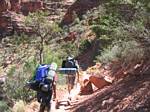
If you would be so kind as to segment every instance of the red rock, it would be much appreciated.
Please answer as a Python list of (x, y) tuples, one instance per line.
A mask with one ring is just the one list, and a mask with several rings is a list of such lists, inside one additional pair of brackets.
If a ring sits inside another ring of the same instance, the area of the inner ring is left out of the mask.
[(86, 11), (87, 11), (95, 7), (99, 6), (102, 1), (100, 0), (76, 0), (69, 8), (63, 19), (61, 23), (63, 25), (67, 25), (73, 22), (75, 18), (74, 15), (74, 11), (76, 13), (79, 18), (81, 18), (82, 15), (86, 13)]
[(93, 90), (91, 82), (87, 79), (86, 78), (83, 82), (83, 86), (82, 84), (80, 91), (80, 95), (86, 95), (94, 93), (93, 92)]
[(100, 89), (103, 88), (103, 87), (108, 85), (112, 83), (106, 81), (104, 78), (100, 78), (95, 76), (90, 76), (89, 79), (90, 82), (96, 86), (96, 87)]
[(21, 11), (22, 11), (24, 15), (28, 15), (29, 12), (33, 12), (43, 9), (43, 2), (39, 0), (35, 1), (25, 1), (21, 3)]
[(10, 0), (11, 6), (11, 11), (20, 12), (20, 11), (21, 5), (20, 7), (21, 3), (21, 0)]
[(75, 32), (70, 32), (67, 37), (64, 38), (64, 41), (75, 41), (77, 37), (77, 33)]
[(11, 8), (10, 2), (7, 0), (0, 0), (0, 13), (6, 11)]

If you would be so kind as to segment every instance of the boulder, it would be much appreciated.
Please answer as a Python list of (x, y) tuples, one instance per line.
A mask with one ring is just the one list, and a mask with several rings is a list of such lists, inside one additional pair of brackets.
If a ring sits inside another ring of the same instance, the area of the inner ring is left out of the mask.
[(11, 11), (20, 12), (20, 11), (21, 5), (20, 7), (21, 3), (21, 0), (10, 0), (11, 7)]
[(86, 78), (83, 82), (83, 83), (80, 89), (80, 95), (86, 95), (94, 93), (93, 92), (93, 90), (91, 82), (87, 79)]
[(14, 31), (18, 33), (23, 33), (21, 32), (29, 33), (25, 31), (27, 30), (25, 29), (27, 29), (24, 24), (25, 16), (24, 16), (20, 14), (16, 14), (15, 12), (9, 11), (5, 11), (7, 12), (3, 12), (0, 16), (0, 36), (3, 37), (14, 34)]
[(29, 12), (33, 12), (43, 9), (43, 1), (38, 0), (36, 1), (27, 1), (21, 2), (21, 10), (23, 14), (27, 16), (29, 13)]
[(11, 22), (11, 16), (10, 12), (6, 12), (8, 11), (1, 13), (0, 18), (0, 35), (1, 37), (5, 37), (5, 36), (10, 34), (10, 32), (11, 34), (13, 30)]
[(68, 10), (63, 19), (61, 22), (61, 25), (67, 25), (73, 22), (75, 18), (74, 13), (74, 11), (76, 15), (77, 13), (77, 16), (81, 19), (83, 14), (84, 14), (89, 10), (100, 5), (100, 3), (104, 2), (100, 0), (76, 0), (68, 9)]
[(107, 81), (102, 77), (100, 78), (101, 77), (91, 76), (90, 75), (89, 80), (93, 85), (94, 83), (94, 87), (95, 86), (99, 89), (103, 88), (104, 86), (108, 86), (110, 83), (111, 85), (111, 83)]
[(69, 34), (62, 40), (67, 41), (75, 41), (77, 37), (77, 33), (75, 32), (69, 32)]
[(0, 13), (4, 12), (10, 9), (11, 7), (10, 2), (7, 0), (0, 0)]

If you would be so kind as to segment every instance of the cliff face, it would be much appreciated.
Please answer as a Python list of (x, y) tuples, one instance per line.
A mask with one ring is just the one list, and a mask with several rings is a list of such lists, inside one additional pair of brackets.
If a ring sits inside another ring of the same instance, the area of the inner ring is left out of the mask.
[(21, 11), (23, 14), (24, 15), (28, 15), (29, 12), (35, 12), (35, 11), (43, 9), (43, 2), (41, 1), (30, 1), (28, 2), (22, 2), (21, 5)]
[(28, 33), (28, 31), (25, 27), (23, 22), (24, 20), (22, 19), (26, 17), (31, 11), (31, 13), (40, 10), (48, 11), (50, 13), (49, 16), (50, 20), (54, 21), (56, 20), (60, 20), (61, 16), (65, 14), (67, 9), (72, 3), (72, 1), (57, 1), (43, 2), (43, 0), (0, 0), (0, 38), (2, 38), (6, 36), (7, 35), (11, 35), (15, 32), (20, 33), (23, 31)]
[[(74, 13), (77, 14), (78, 17), (81, 18), (83, 17), (81, 16), (89, 10), (93, 8), (98, 6), (104, 2), (103, 0), (76, 0), (68, 9), (64, 17), (61, 22), (62, 25), (67, 25), (73, 22), (75, 18)], [(107, 0), (104, 1), (106, 2)]]
[(39, 0), (34, 1), (28, 0), (0, 0), (0, 39), (6, 36), (7, 35), (11, 35), (15, 32), (21, 33), (22, 31), (26, 32), (26, 30), (23, 20), (24, 22), (24, 16), (26, 16), (30, 13), (28, 12), (36, 12), (34, 11), (41, 10), (43, 7), (43, 2)]
[(43, 2), (40, 0), (33, 1), (29, 0), (24, 1), (26, 0), (1, 0), (0, 3), (0, 11), (1, 13), (10, 10), (8, 11), (13, 11), (19, 13), (20, 12), (21, 13), (22, 11), (23, 15), (25, 11), (26, 13), (24, 14), (31, 12), (33, 12), (37, 10), (42, 9), (43, 5)]
[(18, 12), (20, 12), (20, 7), (21, 9), (20, 3), (21, 5), (21, 0), (10, 0), (11, 7), (11, 11)]
[(10, 9), (11, 8), (10, 1), (6, 0), (0, 0), (0, 13), (1, 13)]

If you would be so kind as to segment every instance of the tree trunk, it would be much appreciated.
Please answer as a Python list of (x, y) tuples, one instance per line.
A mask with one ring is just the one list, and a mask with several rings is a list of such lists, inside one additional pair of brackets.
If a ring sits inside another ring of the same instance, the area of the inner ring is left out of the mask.
[(40, 55), (39, 53), (40, 57), (40, 64), (44, 63), (43, 62), (43, 56), (44, 44), (44, 39), (45, 38), (41, 37), (40, 48)]

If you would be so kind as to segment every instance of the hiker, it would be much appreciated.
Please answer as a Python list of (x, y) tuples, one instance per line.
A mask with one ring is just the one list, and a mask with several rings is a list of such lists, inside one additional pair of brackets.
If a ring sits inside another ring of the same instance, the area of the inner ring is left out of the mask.
[(31, 83), (29, 83), (28, 87), (36, 91), (37, 91), (37, 98), (38, 102), (42, 103), (41, 104), (40, 108), (40, 112), (44, 112), (45, 107), (47, 107), (48, 112), (50, 111), (51, 104), (50, 103), (52, 96), (53, 94), (53, 100), (56, 100), (56, 76), (57, 76), (56, 74), (57, 64), (53, 62), (49, 65), (39, 65), (36, 70), (35, 75), (32, 79)]
[[(78, 83), (79, 81), (79, 71), (78, 73), (79, 66), (77, 60), (76, 60), (72, 57), (68, 56), (70, 57), (65, 58), (67, 59), (63, 61), (62, 64), (62, 68), (67, 68), (65, 69), (69, 71), (65, 73), (67, 74), (66, 78), (66, 82), (68, 86), (68, 90), (69, 96), (70, 94), (70, 93), (73, 88), (75, 84), (75, 80), (77, 80)], [(71, 100), (70, 96), (68, 97), (70, 101)], [(72, 70), (76, 69), (75, 70), (75, 71)]]

